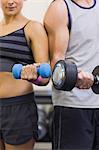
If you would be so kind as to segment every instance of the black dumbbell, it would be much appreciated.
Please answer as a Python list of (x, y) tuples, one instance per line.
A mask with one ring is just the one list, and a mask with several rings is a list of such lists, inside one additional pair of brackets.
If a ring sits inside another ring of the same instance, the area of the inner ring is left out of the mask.
[[(70, 91), (75, 87), (77, 80), (77, 75), (78, 73), (76, 64), (74, 63), (69, 62), (69, 61), (60, 60), (55, 64), (52, 74), (52, 80), (54, 87), (58, 90)], [(92, 88), (92, 89), (95, 94), (99, 94), (99, 66), (96, 66), (92, 73), (94, 78), (94, 82), (91, 88)]]
[(99, 94), (99, 66), (96, 66), (92, 73), (94, 77), (94, 83), (91, 88), (92, 88), (93, 92), (97, 94)]

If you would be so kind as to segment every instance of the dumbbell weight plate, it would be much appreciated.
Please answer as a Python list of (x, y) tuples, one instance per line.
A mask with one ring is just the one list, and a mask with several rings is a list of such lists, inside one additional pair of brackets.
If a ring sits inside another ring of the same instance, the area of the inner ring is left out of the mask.
[(59, 90), (70, 91), (74, 88), (77, 81), (77, 75), (78, 71), (77, 73), (77, 68), (75, 64), (67, 61), (61, 60), (60, 60), (55, 64), (52, 74), (52, 81), (55, 88)]
[[(99, 84), (93, 84), (91, 88), (92, 88), (92, 89), (95, 94), (99, 94)], [(99, 77), (99, 66), (96, 66), (92, 73), (95, 77), (97, 74)]]

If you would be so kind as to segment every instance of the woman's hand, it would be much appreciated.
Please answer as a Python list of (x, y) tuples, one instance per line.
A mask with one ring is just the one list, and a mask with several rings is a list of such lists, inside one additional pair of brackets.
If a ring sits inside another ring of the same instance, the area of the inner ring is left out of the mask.
[(37, 71), (37, 66), (40, 64), (29, 64), (31, 65), (27, 65), (22, 67), (21, 78), (25, 80), (36, 80), (38, 76)]

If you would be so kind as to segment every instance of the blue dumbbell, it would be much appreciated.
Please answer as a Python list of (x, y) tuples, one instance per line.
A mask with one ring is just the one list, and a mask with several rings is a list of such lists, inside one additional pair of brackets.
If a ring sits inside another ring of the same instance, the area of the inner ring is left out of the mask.
[[(38, 75), (39, 75), (43, 78), (49, 78), (51, 75), (51, 69), (49, 64), (47, 63), (42, 63), (41, 65), (37, 67), (37, 71)], [(23, 65), (21, 64), (15, 64), (12, 69), (12, 73), (14, 77), (14, 78), (19, 79), (21, 79), (21, 73)]]

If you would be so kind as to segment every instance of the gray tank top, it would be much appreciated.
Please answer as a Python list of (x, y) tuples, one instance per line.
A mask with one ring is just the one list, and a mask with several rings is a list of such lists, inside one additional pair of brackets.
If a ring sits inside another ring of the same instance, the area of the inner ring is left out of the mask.
[[(76, 64), (78, 69), (82, 69), (87, 72), (92, 73), (93, 69), (98, 65), (99, 65), (99, 0), (93, 0), (93, 4), (92, 6), (88, 8), (86, 7), (82, 7), (77, 4), (72, 0), (66, 0), (65, 2), (68, 7), (69, 14), (71, 23), (70, 38), (69, 44), (68, 47), (66, 54), (65, 59), (73, 62)], [(86, 108), (99, 108), (99, 95), (94, 94), (91, 89), (91, 88), (86, 90), (82, 90), (75, 87), (72, 91), (68, 92), (64, 91), (59, 91), (54, 89), (54, 86), (52, 89), (52, 96), (53, 104), (56, 105), (69, 107)]]

